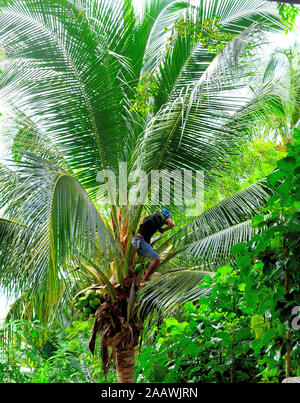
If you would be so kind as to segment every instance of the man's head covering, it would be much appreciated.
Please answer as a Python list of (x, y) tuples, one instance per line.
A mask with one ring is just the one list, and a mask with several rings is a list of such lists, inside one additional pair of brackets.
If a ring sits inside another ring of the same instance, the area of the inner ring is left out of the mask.
[(168, 210), (164, 208), (164, 209), (161, 210), (161, 214), (166, 218), (170, 218), (171, 216), (170, 212)]

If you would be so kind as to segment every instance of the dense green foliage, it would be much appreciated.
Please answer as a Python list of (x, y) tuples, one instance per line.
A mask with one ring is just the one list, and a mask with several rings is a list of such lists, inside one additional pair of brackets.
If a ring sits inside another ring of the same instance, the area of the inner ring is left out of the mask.
[(285, 28), (285, 32), (287, 33), (289, 31), (293, 30), (295, 23), (296, 16), (299, 15), (299, 9), (296, 5), (292, 4), (281, 3), (277, 3), (277, 8), (280, 16)]
[[(295, 130), (294, 145), (289, 145), (289, 154), (278, 162), (278, 168), (269, 177), (269, 182), (276, 187), (278, 194), (271, 197), (263, 215), (256, 216), (252, 222), (258, 233), (246, 244), (241, 242), (233, 247), (233, 254), (237, 256), (236, 267), (221, 266), (213, 277), (207, 275), (204, 279), (205, 285), (210, 291), (209, 296), (201, 297), (197, 304), (190, 302), (185, 303), (184, 310), (175, 317), (167, 318), (160, 327), (152, 326), (152, 338), (156, 339), (153, 346), (151, 337), (144, 343), (136, 365), (136, 377), (139, 382), (278, 382), (286, 376), (287, 365), (290, 366), (290, 375), (299, 375), (300, 340), (299, 333), (300, 320), (295, 309), (300, 305), (299, 274), (300, 246), (300, 202), (300, 130)], [(75, 322), (66, 331), (52, 336), (43, 345), (43, 336), (46, 330), (37, 323), (15, 321), (5, 325), (13, 334), (10, 344), (6, 344), (3, 333), (1, 345), (1, 379), (5, 382), (114, 382), (113, 374), (109, 371), (107, 380), (102, 375), (98, 349), (94, 358), (86, 349), (91, 325), (90, 320), (83, 322)], [(27, 368), (31, 372), (25, 372), (21, 369)]]
[(268, 179), (277, 189), (278, 193), (270, 198), (264, 215), (259, 215), (253, 219), (253, 226), (259, 231), (247, 244), (239, 243), (233, 247), (233, 253), (237, 256), (236, 267), (224, 266), (219, 268), (213, 279), (209, 275), (205, 278), (207, 285), (212, 290), (209, 296), (200, 298), (198, 305), (186, 303), (182, 319), (168, 318), (162, 325), (156, 338), (156, 349), (147, 344), (143, 347), (138, 366), (139, 380), (149, 382), (258, 382), (276, 382), (290, 375), (299, 375), (300, 339), (299, 330), (300, 318), (296, 315), (300, 309), (300, 276), (299, 272), (300, 248), (300, 131), (295, 129), (294, 146), (289, 145), (288, 156), (278, 162), (278, 168)]
[[(232, 33), (224, 31), (222, 24), (220, 22), (221, 16), (215, 16), (210, 18), (203, 22), (199, 21), (195, 22), (182, 18), (178, 20), (174, 26), (174, 32), (182, 38), (186, 37), (187, 35), (190, 36), (192, 44), (200, 43), (208, 48), (208, 53), (219, 54), (227, 43), (235, 37)], [(174, 41), (174, 37), (171, 35), (168, 39), (167, 49)]]
[[(102, 369), (99, 354), (96, 352), (94, 356), (88, 351), (87, 347), (90, 334), (90, 330), (93, 320), (87, 321), (74, 321), (71, 326), (64, 330), (60, 329), (54, 334), (49, 335), (44, 327), (37, 321), (32, 322), (24, 321), (11, 321), (7, 323), (1, 333), (0, 346), (0, 382), (11, 383), (74, 383), (115, 382), (117, 378), (110, 371), (105, 379)], [(47, 334), (47, 343), (42, 343), (36, 339), (46, 335)]]
[[(201, 299), (197, 307), (191, 303), (185, 303), (184, 319), (178, 320), (174, 318), (166, 319), (160, 330), (156, 340), (155, 349), (146, 344), (143, 348), (139, 359), (138, 370), (140, 374), (138, 380), (148, 382), (226, 382), (253, 381), (258, 372), (254, 355), (248, 340), (251, 336), (249, 316), (245, 315), (245, 307), (241, 299), (241, 293), (239, 279), (236, 272), (230, 267), (224, 266), (218, 270), (214, 278), (214, 286), (210, 295)], [(206, 278), (208, 288), (212, 285), (211, 277)]]
[[(5, 131), (11, 145), (9, 165), (0, 166), (0, 285), (15, 301), (1, 330), (0, 347), (0, 382), (127, 382), (135, 379), (140, 382), (279, 382), (286, 376), (299, 375), (300, 341), (299, 335), (300, 275), (300, 177), (299, 48), (276, 51), (265, 65), (259, 62), (259, 48), (270, 30), (292, 30), (299, 10), (293, 6), (273, 4), (262, 0), (202, 0), (196, 8), (186, 0), (148, 0), (140, 15), (136, 14), (131, 0), (8, 0), (2, 4), (0, 16), (0, 41), (4, 50), (1, 59), (0, 96), (9, 110)], [(122, 195), (104, 206), (104, 181), (100, 175), (109, 168), (120, 179), (119, 162), (125, 163), (128, 174), (142, 167), (148, 179), (159, 169), (163, 183), (168, 183), (170, 170), (204, 171), (204, 209), (189, 217), (188, 196), (177, 206), (174, 187), (169, 198), (150, 206), (150, 191), (133, 202)], [(177, 226), (172, 232), (157, 238), (155, 248), (162, 258), (157, 270), (145, 286), (139, 284), (147, 266), (130, 242), (143, 218), (162, 206), (169, 207)], [(280, 136), (282, 145), (266, 140)], [(286, 71), (278, 77), (279, 66)]]
[(154, 75), (150, 75), (149, 73), (145, 73), (140, 79), (138, 85), (133, 89), (135, 90), (134, 97), (131, 101), (132, 105), (131, 111), (135, 110), (143, 116), (147, 116), (149, 113), (153, 113), (154, 109), (154, 105), (150, 101), (151, 97), (158, 94), (158, 86)]

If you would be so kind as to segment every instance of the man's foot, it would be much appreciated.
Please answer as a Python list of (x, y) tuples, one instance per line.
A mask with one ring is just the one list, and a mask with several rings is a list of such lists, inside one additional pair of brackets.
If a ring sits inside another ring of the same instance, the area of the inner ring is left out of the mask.
[(142, 287), (150, 281), (148, 280), (142, 280), (140, 284), (140, 287)]
[(115, 272), (110, 279), (110, 282), (112, 285), (113, 286), (117, 285), (116, 276)]

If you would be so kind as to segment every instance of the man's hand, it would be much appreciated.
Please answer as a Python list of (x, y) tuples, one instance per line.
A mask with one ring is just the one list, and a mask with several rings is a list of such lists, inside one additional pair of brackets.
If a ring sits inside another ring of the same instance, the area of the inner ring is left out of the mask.
[(168, 226), (167, 230), (170, 229), (172, 229), (175, 225), (175, 223), (169, 218), (168, 218), (165, 220)]
[(175, 226), (175, 223), (169, 218), (168, 217), (165, 221), (167, 225), (167, 227), (161, 228), (160, 231), (162, 234), (167, 231), (171, 229)]

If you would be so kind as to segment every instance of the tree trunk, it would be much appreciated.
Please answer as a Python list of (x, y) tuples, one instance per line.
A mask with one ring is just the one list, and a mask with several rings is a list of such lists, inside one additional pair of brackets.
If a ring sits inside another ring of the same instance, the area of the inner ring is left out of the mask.
[(291, 340), (291, 332), (289, 331), (287, 331), (286, 336), (286, 340), (288, 345), (287, 348), (285, 363), (285, 374), (286, 378), (289, 378), (291, 375), (291, 353), (292, 349)]
[(118, 383), (134, 383), (134, 349), (126, 351), (118, 351), (116, 354), (116, 363), (117, 377)]

